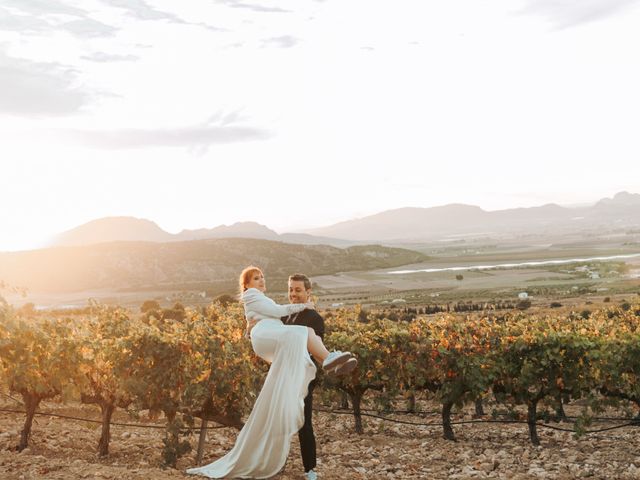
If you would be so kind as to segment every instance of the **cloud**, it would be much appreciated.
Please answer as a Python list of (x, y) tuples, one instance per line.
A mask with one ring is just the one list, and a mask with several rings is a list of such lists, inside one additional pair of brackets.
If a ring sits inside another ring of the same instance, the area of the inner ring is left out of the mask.
[(37, 62), (8, 56), (0, 50), (0, 113), (29, 117), (69, 115), (78, 112), (91, 98), (86, 90), (73, 86), (77, 79), (77, 71), (58, 63)]
[(272, 38), (264, 39), (262, 45), (264, 47), (290, 48), (296, 45), (299, 41), (298, 39), (292, 36), (288, 35), (273, 37)]
[(529, 14), (538, 14), (547, 17), (559, 28), (565, 28), (602, 19), (618, 13), (630, 7), (639, 3), (639, 0), (527, 0), (528, 5), (522, 10), (522, 13)]
[[(80, 37), (87, 38), (106, 36), (113, 36), (119, 29), (94, 19), (90, 17), (90, 12), (67, 4), (57, 0), (3, 0), (3, 7), (11, 7), (11, 11), (0, 7), (0, 28), (23, 33), (41, 33), (50, 31), (54, 29), (63, 30)], [(126, 14), (141, 21), (165, 20), (172, 23), (197, 26), (215, 31), (222, 31), (222, 29), (200, 22), (188, 22), (173, 13), (155, 8), (143, 0), (100, 0), (104, 5), (125, 10)], [(76, 17), (70, 22), (67, 17)], [(14, 10), (20, 13), (15, 15)]]
[(68, 5), (58, 0), (3, 0), (4, 6), (15, 8), (34, 15), (40, 15), (44, 13), (51, 14), (63, 14), (77, 16), (86, 16), (87, 11), (74, 7)]
[(131, 16), (139, 20), (145, 21), (156, 20), (166, 20), (172, 23), (202, 27), (214, 31), (222, 31), (223, 29), (199, 22), (195, 23), (186, 21), (173, 13), (157, 9), (143, 0), (101, 0), (103, 4), (123, 9)]
[[(114, 27), (90, 18), (87, 11), (52, 0), (46, 2), (37, 0), (31, 1), (3, 0), (3, 7), (11, 7), (11, 11), (0, 6), (0, 29), (7, 31), (15, 31), (25, 34), (35, 34), (57, 30), (65, 31), (75, 36), (83, 38), (104, 37), (113, 36), (118, 29)], [(70, 21), (69, 17), (76, 17)]]
[(111, 62), (132, 61), (136, 61), (140, 59), (140, 57), (133, 55), (127, 55), (109, 54), (102, 52), (97, 52), (90, 55), (81, 57), (82, 59), (90, 61), (102, 63)]
[(81, 130), (77, 129), (55, 130), (48, 131), (49, 135), (91, 148), (110, 150), (132, 149), (156, 147), (186, 147), (197, 153), (202, 153), (215, 144), (221, 144), (261, 140), (265, 140), (272, 137), (272, 133), (266, 130), (249, 126), (230, 125), (229, 123), (235, 119), (234, 114), (221, 117), (216, 115), (217, 123), (177, 128), (145, 129), (134, 128), (111, 130)]
[(83, 18), (68, 22), (59, 25), (58, 28), (65, 30), (74, 35), (80, 37), (85, 38), (104, 37), (113, 36), (118, 29), (116, 28), (89, 18)]
[(218, 4), (219, 3), (223, 4), (232, 8), (237, 8), (248, 9), (256, 12), (267, 13), (289, 13), (292, 11), (287, 10), (277, 7), (269, 7), (257, 4), (250, 3), (246, 3), (236, 0), (218, 0)]
[(45, 31), (50, 29), (50, 25), (48, 22), (30, 15), (19, 15), (13, 14), (0, 6), (0, 31), (16, 31), (24, 34), (29, 33), (33, 33)]

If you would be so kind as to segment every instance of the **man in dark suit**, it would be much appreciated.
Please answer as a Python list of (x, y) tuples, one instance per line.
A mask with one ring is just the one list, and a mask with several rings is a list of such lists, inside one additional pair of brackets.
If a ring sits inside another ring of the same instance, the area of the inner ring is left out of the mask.
[[(299, 431), (299, 437), (302, 459), (305, 472), (305, 478), (308, 480), (316, 480), (318, 477), (314, 469), (316, 468), (316, 444), (312, 422), (312, 411), (313, 391), (318, 381), (314, 379), (309, 385), (308, 394), (304, 400), (304, 413), (305, 419), (304, 424)], [(302, 274), (294, 274), (289, 277), (288, 284), (288, 296), (290, 303), (294, 304), (311, 302), (311, 283), (308, 277)], [(324, 339), (325, 328), (323, 319), (316, 310), (308, 310), (286, 317), (282, 318), (283, 323), (287, 324), (307, 326), (313, 329), (317, 335)]]

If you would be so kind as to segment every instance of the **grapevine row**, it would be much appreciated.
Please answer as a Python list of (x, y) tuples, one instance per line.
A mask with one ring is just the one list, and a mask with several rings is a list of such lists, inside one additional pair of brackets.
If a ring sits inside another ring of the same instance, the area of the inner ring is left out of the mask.
[[(586, 400), (594, 413), (607, 404), (632, 403), (640, 407), (640, 308), (621, 309), (614, 306), (593, 312), (588, 319), (574, 313), (559, 314), (556, 310), (536, 315), (525, 313), (471, 315), (464, 317), (445, 314), (401, 323), (383, 319), (360, 322), (357, 311), (339, 310), (327, 318), (326, 344), (331, 348), (354, 352), (360, 364), (350, 377), (324, 381), (325, 389), (343, 392), (352, 402), (356, 431), (363, 433), (361, 409), (368, 391), (381, 408), (389, 407), (399, 396), (412, 400), (418, 392), (429, 391), (441, 404), (444, 437), (456, 439), (451, 424), (451, 409), (478, 402), (490, 395), (510, 407), (525, 405), (531, 442), (540, 444), (536, 429), (540, 403), (561, 410), (562, 403), (581, 398)], [(117, 408), (135, 412), (146, 410), (153, 416), (163, 412), (167, 425), (163, 454), (166, 463), (175, 466), (177, 459), (191, 448), (188, 442), (179, 438), (185, 423), (193, 427), (196, 417), (239, 428), (254, 401), (268, 367), (252, 353), (250, 342), (243, 337), (245, 322), (240, 305), (215, 303), (202, 310), (188, 310), (178, 319), (134, 315), (123, 309), (95, 305), (88, 314), (69, 318), (38, 316), (23, 318), (6, 305), (0, 308), (0, 386), (21, 396), (27, 412), (17, 450), (27, 447), (35, 412), (43, 400), (78, 401), (99, 406), (103, 424), (97, 450), (102, 455), (108, 455), (111, 418)], [(583, 416), (575, 424), (578, 432), (585, 428), (589, 417)]]

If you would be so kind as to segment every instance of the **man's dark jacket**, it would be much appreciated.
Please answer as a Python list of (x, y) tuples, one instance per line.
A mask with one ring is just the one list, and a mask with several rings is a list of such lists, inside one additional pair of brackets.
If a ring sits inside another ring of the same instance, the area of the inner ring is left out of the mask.
[[(315, 379), (309, 385), (308, 394), (304, 400), (304, 413), (305, 419), (303, 427), (299, 431), (299, 435), (300, 445), (304, 469), (307, 472), (316, 467), (316, 443), (312, 423), (312, 411), (313, 391), (317, 383)], [(311, 310), (307, 309), (297, 314), (282, 318), (283, 323), (311, 327), (317, 335), (323, 338), (325, 332), (324, 319), (320, 316), (316, 310)]]

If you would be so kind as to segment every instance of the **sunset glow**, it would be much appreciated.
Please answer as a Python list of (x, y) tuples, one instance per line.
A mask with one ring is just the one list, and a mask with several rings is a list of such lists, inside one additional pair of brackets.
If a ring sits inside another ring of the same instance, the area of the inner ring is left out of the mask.
[(538, 205), (591, 203), (620, 191), (640, 192), (638, 125), (640, 70), (638, 55), (640, 9), (636, 2), (546, 2), (533, 0), (434, 2), (409, 1), (393, 6), (386, 2), (285, 1), (255, 3), (151, 0), (124, 7), (118, 2), (65, 0), (33, 3), (11, 0), (0, 5), (0, 251), (30, 249), (47, 245), (51, 236), (102, 216), (129, 216), (150, 219), (169, 232), (254, 220), (280, 232), (325, 225), (394, 208), (466, 203), (489, 210)]

